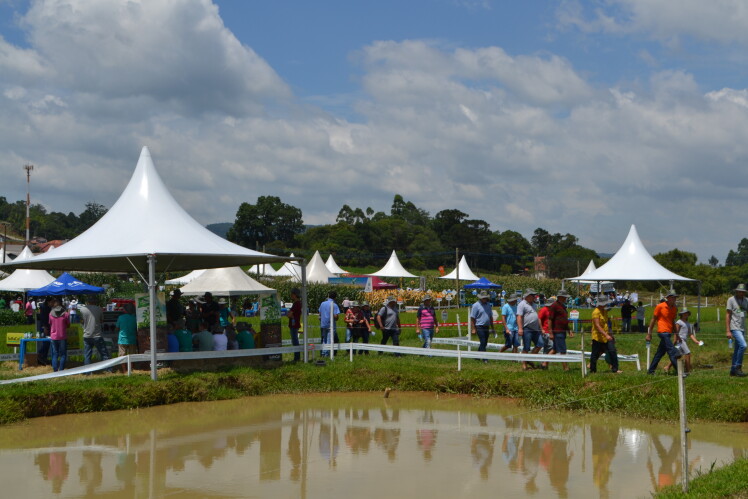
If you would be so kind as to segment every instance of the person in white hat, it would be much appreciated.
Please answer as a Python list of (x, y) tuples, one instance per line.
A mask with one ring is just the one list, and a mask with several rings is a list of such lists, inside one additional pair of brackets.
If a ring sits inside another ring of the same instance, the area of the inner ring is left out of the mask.
[[(399, 347), (399, 339), (401, 327), (399, 312), (397, 306), (397, 299), (393, 296), (389, 296), (384, 304), (380, 309), (376, 317), (376, 322), (383, 334), (380, 343), (384, 346), (391, 337), (392, 339), (392, 344)], [(397, 353), (396, 356), (402, 355)]]
[(733, 340), (734, 348), (730, 376), (743, 377), (747, 376), (742, 370), (742, 365), (744, 353), (746, 348), (745, 331), (745, 316), (748, 309), (748, 300), (746, 297), (746, 285), (741, 283), (734, 290), (734, 295), (728, 299), (726, 307), (726, 334), (728, 338)]
[(666, 300), (655, 307), (652, 319), (650, 323), (646, 337), (646, 341), (651, 341), (652, 333), (654, 326), (657, 325), (658, 335), (660, 342), (657, 350), (648, 369), (648, 374), (654, 374), (658, 364), (666, 353), (669, 357), (672, 365), (676, 365), (676, 359), (677, 353), (671, 340), (671, 336), (675, 331), (675, 322), (677, 315), (676, 299), (678, 295), (671, 289), (666, 296)]
[[(527, 289), (524, 294), (524, 299), (517, 305), (517, 314), (518, 334), (522, 341), (523, 345), (522, 353), (526, 354), (531, 353), (538, 353), (543, 346), (541, 332), (541, 328), (535, 303), (537, 292), (531, 289)], [(522, 362), (523, 370), (534, 368), (534, 365), (530, 362)], [(532, 343), (536, 346), (531, 350)]]

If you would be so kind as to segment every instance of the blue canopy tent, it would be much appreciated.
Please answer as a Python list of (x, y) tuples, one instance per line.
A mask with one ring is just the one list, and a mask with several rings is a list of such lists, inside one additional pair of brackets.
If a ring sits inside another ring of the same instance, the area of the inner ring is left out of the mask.
[(481, 278), (472, 283), (468, 284), (463, 287), (466, 289), (501, 289), (502, 285), (497, 284), (493, 283), (485, 277), (481, 277)]
[(29, 296), (52, 296), (75, 295), (79, 295), (103, 293), (106, 290), (103, 288), (84, 283), (69, 274), (65, 272), (48, 285), (27, 292)]

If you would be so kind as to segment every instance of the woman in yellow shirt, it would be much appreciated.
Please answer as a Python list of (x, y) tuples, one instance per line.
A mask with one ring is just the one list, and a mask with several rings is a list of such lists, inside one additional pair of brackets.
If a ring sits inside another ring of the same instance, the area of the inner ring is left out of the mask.
[(597, 372), (597, 361), (600, 356), (607, 352), (610, 362), (612, 372), (618, 374), (623, 372), (618, 369), (618, 360), (616, 347), (614, 338), (608, 329), (608, 314), (605, 307), (611, 302), (604, 296), (597, 301), (596, 307), (592, 313), (592, 349), (590, 361), (590, 372), (594, 373)]

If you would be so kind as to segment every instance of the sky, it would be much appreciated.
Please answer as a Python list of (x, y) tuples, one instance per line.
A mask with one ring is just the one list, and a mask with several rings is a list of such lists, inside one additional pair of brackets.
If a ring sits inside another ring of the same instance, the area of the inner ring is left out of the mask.
[(581, 244), (604, 254), (618, 250), (633, 223), (651, 254), (676, 248), (696, 253), (702, 263), (714, 254), (721, 262), (745, 235), (744, 211), (748, 180), (748, 7), (742, 0), (578, 0), (515, 2), (484, 0), (337, 1), (181, 0), (0, 0), (0, 195), (12, 201), (26, 198), (25, 164), (32, 163), (31, 198), (49, 210), (80, 213), (91, 200), (111, 207), (127, 183), (143, 146), (148, 146), (159, 173), (179, 203), (201, 223), (233, 222), (239, 205), (269, 194), (300, 208), (308, 225), (333, 223), (342, 205), (388, 211), (396, 192), (432, 214), (453, 207), (490, 223), (492, 230), (515, 230), (529, 238), (537, 227), (578, 236)]

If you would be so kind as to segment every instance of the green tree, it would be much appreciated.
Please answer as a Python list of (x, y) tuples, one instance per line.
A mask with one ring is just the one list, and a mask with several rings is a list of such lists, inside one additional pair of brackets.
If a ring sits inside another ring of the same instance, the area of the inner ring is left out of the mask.
[(227, 234), (227, 238), (231, 241), (246, 247), (255, 248), (279, 241), (289, 246), (294, 244), (296, 236), (302, 233), (304, 229), (301, 210), (291, 205), (283, 203), (279, 197), (273, 196), (259, 196), (255, 205), (244, 202), (239, 207), (234, 224)]
[(725, 266), (739, 266), (748, 263), (748, 238), (742, 238), (738, 245), (737, 251), (730, 250), (725, 261)]

